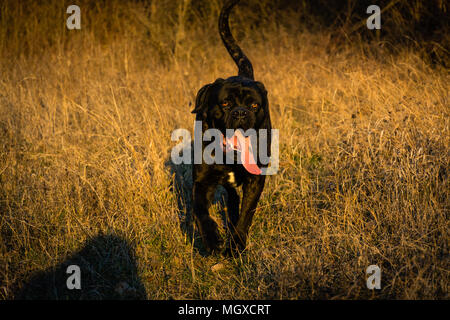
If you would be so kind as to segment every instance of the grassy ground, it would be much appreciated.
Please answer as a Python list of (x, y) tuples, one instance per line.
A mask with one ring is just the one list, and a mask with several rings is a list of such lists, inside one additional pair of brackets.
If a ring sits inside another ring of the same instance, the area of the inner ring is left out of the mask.
[[(361, 41), (334, 50), (328, 31), (312, 32), (299, 28), (300, 32), (292, 32), (274, 21), (253, 29), (246, 21), (246, 12), (238, 7), (231, 26), (254, 65), (255, 75), (268, 89), (273, 127), (280, 129), (280, 170), (276, 176), (269, 177), (250, 231), (248, 248), (241, 257), (224, 261), (220, 257), (203, 255), (201, 245), (189, 229), (189, 199), (190, 167), (170, 167), (171, 133), (176, 128), (193, 129), (192, 103), (202, 85), (237, 72), (220, 41), (215, 27), (219, 6), (211, 1), (211, 18), (203, 19), (187, 16), (187, 0), (169, 7), (112, 2), (108, 7), (82, 6), (82, 30), (65, 30), (65, 7), (56, 3), (53, 11), (36, 7), (18, 9), (7, 2), (0, 7), (4, 16), (30, 15), (30, 19), (2, 20), (0, 71), (0, 298), (59, 298), (239, 299), (394, 298), (400, 299), (449, 298), (449, 126), (449, 70), (426, 64), (417, 51), (399, 47), (393, 52)], [(82, 267), (82, 291), (76, 293), (65, 290), (65, 266), (74, 261)], [(382, 271), (382, 290), (372, 291), (366, 288), (366, 267), (376, 263)], [(174, 21), (162, 19), (171, 9), (179, 13)], [(219, 205), (214, 206), (216, 217), (220, 222)]]

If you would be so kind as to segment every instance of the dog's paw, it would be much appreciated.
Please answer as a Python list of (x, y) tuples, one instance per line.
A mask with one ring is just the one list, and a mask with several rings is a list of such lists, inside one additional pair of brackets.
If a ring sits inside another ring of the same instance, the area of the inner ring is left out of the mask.
[(227, 245), (222, 249), (221, 254), (226, 257), (235, 257), (240, 255), (244, 251), (246, 246), (240, 241), (235, 241), (233, 237), (232, 237), (227, 241)]
[(231, 246), (227, 246), (223, 248), (221, 252), (221, 255), (227, 258), (230, 258), (236, 255), (237, 252), (230, 247)]
[(223, 242), (217, 231), (215, 232), (211, 232), (207, 234), (204, 240), (205, 247), (207, 252), (210, 254), (212, 254), (220, 252), (223, 244)]

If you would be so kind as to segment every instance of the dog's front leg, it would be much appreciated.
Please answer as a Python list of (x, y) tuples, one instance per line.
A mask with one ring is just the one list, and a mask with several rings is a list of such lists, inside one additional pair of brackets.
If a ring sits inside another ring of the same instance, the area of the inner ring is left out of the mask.
[(254, 175), (245, 180), (243, 186), (243, 193), (241, 211), (236, 225), (233, 231), (232, 236), (231, 242), (232, 246), (239, 250), (243, 250), (245, 248), (249, 229), (261, 194), (264, 188), (265, 176), (258, 175)]
[(205, 246), (207, 251), (211, 253), (219, 247), (221, 241), (219, 236), (216, 222), (210, 217), (208, 210), (213, 195), (215, 190), (212, 186), (206, 183), (195, 182), (193, 190), (193, 211), (196, 223), (203, 240)]

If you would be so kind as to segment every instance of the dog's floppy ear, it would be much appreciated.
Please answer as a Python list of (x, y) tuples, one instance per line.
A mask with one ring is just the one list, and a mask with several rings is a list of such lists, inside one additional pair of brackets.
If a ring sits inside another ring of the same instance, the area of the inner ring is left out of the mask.
[(265, 88), (264, 84), (260, 82), (256, 81), (255, 82), (255, 83), (257, 87), (260, 91), (261, 95), (263, 99), (263, 107), (268, 116), (269, 114), (269, 106), (267, 94), (267, 90)]
[(217, 85), (223, 83), (224, 79), (220, 78), (213, 83), (203, 86), (198, 92), (196, 98), (195, 107), (192, 113), (196, 113), (201, 115), (204, 118), (206, 118), (206, 113), (209, 106), (211, 95), (211, 94)]
[(210, 84), (203, 86), (198, 92), (196, 98), (195, 107), (192, 113), (195, 113), (200, 114), (206, 112), (207, 106), (208, 108), (207, 102), (209, 99), (210, 92), (213, 85), (214, 84)]
[(267, 90), (266, 90), (264, 85), (262, 85), (264, 84), (258, 81), (255, 81), (256, 86), (258, 87), (265, 98), (267, 98)]
[[(264, 86), (262, 82), (255, 81), (256, 85), (260, 91), (262, 95), (265, 113), (265, 117), (263, 122), (260, 127), (260, 129), (264, 129), (268, 130), (267, 133), (267, 140), (268, 138), (267, 145), (267, 156), (271, 157), (271, 146), (272, 134), (271, 129), (272, 129), (270, 117), (269, 102), (267, 96), (267, 91)], [(259, 145), (258, 148), (260, 147)]]

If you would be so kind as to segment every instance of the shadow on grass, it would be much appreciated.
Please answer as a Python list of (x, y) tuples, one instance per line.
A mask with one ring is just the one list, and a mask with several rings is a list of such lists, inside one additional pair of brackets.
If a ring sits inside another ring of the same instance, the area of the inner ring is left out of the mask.
[[(46, 270), (36, 273), (14, 294), (16, 300), (96, 300), (113, 299), (118, 300), (127, 299), (146, 299), (146, 291), (138, 276), (134, 251), (127, 241), (116, 235), (100, 235), (86, 241), (82, 249), (71, 255), (62, 263)], [(81, 289), (68, 290), (66, 281), (73, 273), (66, 273), (69, 265), (75, 265), (79, 266), (81, 273), (80, 281)]]
[[(172, 160), (170, 154), (165, 164), (173, 178), (171, 188), (172, 192), (175, 194), (179, 211), (180, 230), (186, 235), (190, 241), (202, 256), (206, 256), (208, 255), (203, 245), (200, 234), (198, 232), (194, 227), (194, 223), (192, 207), (192, 201), (193, 179), (192, 173), (193, 169), (193, 153), (192, 151), (194, 147), (193, 142), (185, 145), (179, 150), (180, 154), (187, 152), (191, 154), (191, 159), (190, 164), (180, 163), (182, 164), (175, 164)], [(220, 216), (221, 216), (223, 225), (225, 225), (226, 218), (226, 214), (224, 209), (227, 198), (226, 190), (222, 186), (218, 186), (217, 190), (216, 190), (212, 206), (217, 205), (217, 209)]]

